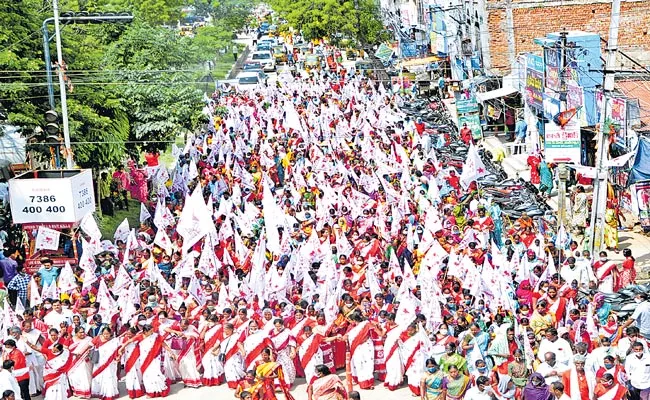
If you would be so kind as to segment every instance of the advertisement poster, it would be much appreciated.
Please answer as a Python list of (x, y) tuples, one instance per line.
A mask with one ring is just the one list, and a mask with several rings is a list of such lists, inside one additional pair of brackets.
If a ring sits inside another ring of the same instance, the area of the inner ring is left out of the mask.
[(526, 102), (532, 107), (538, 110), (543, 110), (544, 77), (544, 61), (542, 57), (528, 53), (526, 63), (527, 68), (526, 71)]
[(545, 86), (549, 89), (556, 91), (560, 91), (560, 58), (558, 49), (552, 48), (548, 48), (544, 50), (545, 66)]
[(548, 162), (557, 162), (574, 163), (577, 165), (581, 165), (581, 146), (580, 127), (578, 121), (571, 120), (568, 124), (562, 127), (552, 122), (545, 124), (545, 157)]
[(635, 183), (636, 189), (637, 202), (639, 210), (639, 220), (642, 227), (646, 232), (650, 231), (650, 181), (643, 181)]
[(478, 114), (467, 115), (459, 116), (458, 121), (459, 126), (461, 129), (465, 122), (470, 130), (471, 128), (473, 138), (476, 140), (482, 139), (482, 130), (481, 125), (480, 118)]
[(569, 81), (567, 84), (567, 109), (571, 109), (573, 108), (577, 109), (577, 117), (580, 122), (580, 126), (587, 126), (586, 114), (584, 106), (584, 92), (582, 87), (578, 85), (575, 81)]
[(622, 98), (612, 98), (609, 103), (610, 107), (608, 115), (616, 127), (615, 137), (614, 140), (616, 144), (624, 148), (627, 148), (627, 141), (626, 128), (627, 120), (626, 116), (627, 110), (627, 104), (626, 99)]

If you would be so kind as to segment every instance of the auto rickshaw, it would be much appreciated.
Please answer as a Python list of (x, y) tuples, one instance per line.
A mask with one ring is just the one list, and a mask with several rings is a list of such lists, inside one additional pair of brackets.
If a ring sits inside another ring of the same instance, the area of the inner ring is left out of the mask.
[(273, 54), (277, 65), (278, 64), (282, 64), (287, 63), (288, 59), (284, 46), (280, 45), (281, 46), (274, 46), (273, 49)]
[(350, 61), (352, 61), (356, 60), (358, 56), (358, 52), (356, 49), (352, 48), (348, 48), (347, 50), (346, 48), (346, 59)]

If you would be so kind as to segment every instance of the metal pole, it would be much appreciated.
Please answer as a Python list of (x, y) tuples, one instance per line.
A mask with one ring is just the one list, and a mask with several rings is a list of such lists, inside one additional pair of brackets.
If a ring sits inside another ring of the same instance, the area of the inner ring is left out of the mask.
[[(600, 250), (602, 243), (604, 215), (606, 201), (607, 169), (603, 164), (607, 156), (606, 148), (608, 141), (606, 136), (610, 135), (609, 128), (605, 129), (606, 118), (609, 101), (609, 96), (614, 88), (616, 56), (617, 52), (618, 36), (620, 18), (621, 0), (613, 0), (612, 4), (607, 49), (606, 48), (607, 56), (604, 77), (603, 95), (601, 105), (601, 112), (599, 120), (599, 129), (597, 163), (597, 174), (594, 184), (594, 188), (590, 224), (591, 228), (589, 238), (590, 253), (593, 255), (596, 250)], [(596, 239), (598, 239), (598, 248), (596, 248)]]
[(55, 105), (54, 92), (52, 74), (49, 41), (50, 41), (48, 27), (48, 23), (52, 21), (52, 18), (47, 18), (49, 19), (44, 20), (42, 26), (44, 49), (44, 58), (45, 66), (48, 88), (48, 97), (50, 109), (55, 110)]
[[(44, 49), (44, 58), (48, 88), (48, 97), (50, 108), (55, 110), (55, 103), (53, 83), (52, 75), (50, 49), (49, 46), (50, 37), (49, 36), (48, 25), (54, 21), (54, 18), (48, 18), (43, 21), (42, 26)], [(68, 16), (60, 17), (58, 21), (66, 21), (70, 22), (81, 21), (79, 22), (89, 21), (87, 22), (102, 20), (120, 22), (131, 22), (133, 19), (133, 15), (103, 16)]]
[[(567, 226), (566, 222), (566, 183), (568, 179), (568, 170), (565, 162), (560, 162), (558, 165), (558, 211), (561, 226)], [(562, 31), (560, 34), (561, 45), (560, 50), (560, 86), (560, 111), (566, 111), (566, 79), (565, 81), (567, 32)]]
[(64, 80), (63, 69), (64, 65), (62, 55), (59, 18), (58, 0), (53, 0), (53, 5), (55, 28), (55, 33), (57, 53), (59, 85), (60, 89), (61, 105), (63, 128), (66, 163), (66, 167), (71, 170), (74, 166), (72, 156), (68, 118), (66, 85)]
[(560, 225), (567, 226), (566, 223), (566, 183), (568, 179), (568, 171), (565, 163), (559, 163), (558, 166), (558, 214)]

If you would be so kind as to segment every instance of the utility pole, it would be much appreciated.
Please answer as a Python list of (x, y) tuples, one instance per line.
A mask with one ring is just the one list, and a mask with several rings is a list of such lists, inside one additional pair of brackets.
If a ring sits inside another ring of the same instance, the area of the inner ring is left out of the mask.
[[(562, 31), (560, 34), (560, 69), (559, 73), (560, 83), (560, 112), (565, 111), (567, 107), (566, 94), (567, 94), (566, 77), (565, 73), (567, 66), (566, 57), (567, 35), (567, 31)], [(566, 227), (566, 183), (568, 179), (568, 172), (566, 164), (567, 163), (561, 162), (558, 165), (558, 209), (560, 225)]]
[(71, 147), (68, 117), (66, 85), (64, 79), (64, 67), (62, 55), (62, 51), (59, 18), (58, 0), (53, 0), (53, 5), (55, 28), (55, 33), (57, 53), (59, 85), (60, 89), (63, 128), (66, 165), (67, 169), (72, 169), (74, 166)]
[[(594, 185), (590, 223), (589, 245), (592, 256), (595, 250), (599, 250), (602, 245), (604, 216), (607, 196), (607, 169), (604, 165), (607, 155), (606, 149), (608, 141), (606, 137), (610, 134), (609, 128), (605, 126), (610, 94), (614, 91), (616, 57), (617, 51), (620, 18), (621, 0), (613, 0), (611, 8), (611, 14), (607, 47), (606, 50), (607, 54), (604, 77), (603, 93), (600, 110), (597, 161), (597, 174)], [(598, 247), (596, 247), (596, 241), (598, 241)]]

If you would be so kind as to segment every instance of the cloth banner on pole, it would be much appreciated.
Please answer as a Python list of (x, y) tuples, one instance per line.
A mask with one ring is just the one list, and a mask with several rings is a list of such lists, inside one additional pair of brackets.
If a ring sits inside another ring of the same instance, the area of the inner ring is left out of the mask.
[(60, 232), (43, 226), (39, 226), (35, 244), (35, 250), (57, 250), (59, 246)]

